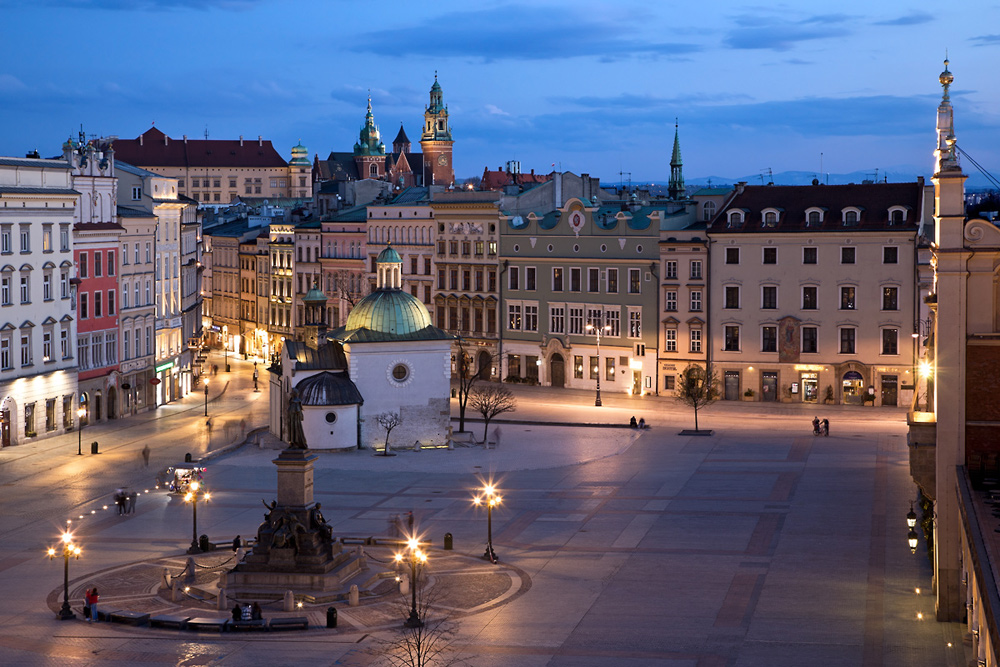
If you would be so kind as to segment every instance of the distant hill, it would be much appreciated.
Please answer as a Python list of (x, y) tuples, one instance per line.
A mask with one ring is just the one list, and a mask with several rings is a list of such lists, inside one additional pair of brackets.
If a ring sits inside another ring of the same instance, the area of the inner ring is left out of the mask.
[[(766, 185), (769, 181), (776, 185), (810, 185), (814, 179), (819, 179), (821, 183), (830, 185), (860, 183), (865, 181), (890, 182), (914, 182), (921, 174), (929, 185), (931, 174), (915, 168), (903, 166), (886, 170), (858, 171), (842, 174), (826, 174), (821, 178), (818, 172), (790, 171), (775, 173), (770, 178), (765, 174), (757, 174), (735, 178), (715, 176), (692, 178), (686, 178), (685, 182), (689, 189), (693, 186), (705, 187), (710, 184), (714, 187), (721, 187), (743, 181), (751, 185)], [(965, 170), (968, 175), (966, 183), (967, 189), (989, 189), (995, 187), (982, 173), (966, 165)]]

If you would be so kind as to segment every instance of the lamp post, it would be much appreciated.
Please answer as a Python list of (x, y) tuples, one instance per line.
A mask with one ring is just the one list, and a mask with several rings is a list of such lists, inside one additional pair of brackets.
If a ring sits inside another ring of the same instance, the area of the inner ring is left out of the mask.
[(81, 407), (77, 410), (78, 422), (78, 455), (82, 455), (82, 440), (83, 420), (86, 415), (86, 409)]
[(482, 494), (473, 498), (473, 503), (477, 506), (485, 504), (487, 509), (488, 529), (486, 550), (482, 558), (489, 560), (493, 563), (497, 563), (498, 559), (492, 545), (492, 508), (502, 503), (502, 497), (496, 492), (496, 488), (491, 484), (486, 484), (482, 490)]
[(208, 401), (209, 385), (209, 381), (207, 377), (204, 380), (204, 394), (205, 404), (204, 402), (205, 410), (205, 417), (208, 417)]
[[(200, 483), (196, 480), (190, 483), (188, 492), (185, 496), (184, 501), (192, 503), (193, 514), (192, 543), (187, 553), (201, 553), (202, 551), (198, 542), (197, 527), (197, 512), (198, 492), (200, 488)], [(210, 494), (206, 492), (202, 495), (204, 500), (210, 500)]]
[(911, 500), (910, 509), (906, 516), (906, 518), (908, 529), (908, 544), (912, 553), (916, 552), (918, 540), (918, 535), (915, 528), (917, 518), (913, 509), (913, 505)]
[(600, 342), (602, 334), (607, 332), (611, 329), (610, 325), (600, 325), (600, 318), (596, 324), (587, 324), (585, 328), (588, 332), (592, 331), (596, 334), (597, 356), (598, 366), (596, 376), (596, 393), (595, 406), (602, 406), (600, 387), (600, 376), (601, 372), (600, 363)]
[[(73, 536), (68, 530), (61, 535), (62, 549), (62, 554), (64, 558), (64, 597), (62, 606), (57, 615), (58, 620), (67, 620), (76, 617), (70, 607), (68, 600), (68, 574), (69, 560), (72, 555), (75, 559), (79, 559), (81, 552), (81, 547), (73, 542)], [(46, 553), (51, 561), (57, 554), (57, 549), (50, 547)]]
[(416, 600), (417, 578), (417, 566), (426, 564), (427, 560), (427, 554), (419, 549), (419, 543), (416, 538), (411, 537), (408, 541), (407, 546), (408, 553), (405, 557), (402, 553), (395, 553), (395, 559), (396, 563), (401, 564), (404, 558), (409, 561), (410, 569), (411, 609), (408, 619), (404, 622), (405, 627), (414, 628), (422, 627), (425, 623), (420, 619), (417, 607)]

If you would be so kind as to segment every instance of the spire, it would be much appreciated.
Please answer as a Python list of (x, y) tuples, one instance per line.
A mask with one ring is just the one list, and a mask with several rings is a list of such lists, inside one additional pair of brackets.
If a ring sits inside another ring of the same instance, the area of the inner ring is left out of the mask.
[(668, 188), (668, 195), (671, 200), (679, 200), (685, 198), (686, 190), (683, 177), (682, 166), (681, 152), (679, 140), (679, 132), (677, 120), (675, 117), (675, 133), (672, 156), (670, 164), (671, 172)]
[(950, 100), (949, 89), (955, 78), (948, 68), (949, 62), (947, 55), (944, 61), (945, 69), (939, 76), (939, 83), (943, 86), (942, 99), (937, 112), (937, 147), (935, 151), (936, 161), (935, 172), (960, 170), (958, 159), (954, 129), (953, 109)]
[(372, 108), (370, 91), (369, 91), (367, 111), (365, 119), (365, 123), (360, 132), (359, 136), (359, 140), (354, 147), (354, 156), (367, 155), (385, 155), (385, 150), (384, 145), (381, 140), (378, 128), (375, 123)]

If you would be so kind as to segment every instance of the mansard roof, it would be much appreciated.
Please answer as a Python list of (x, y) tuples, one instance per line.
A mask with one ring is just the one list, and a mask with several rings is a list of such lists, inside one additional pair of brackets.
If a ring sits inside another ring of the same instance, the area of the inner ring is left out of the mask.
[(221, 140), (215, 139), (175, 139), (169, 137), (156, 127), (152, 127), (135, 139), (117, 139), (114, 143), (115, 158), (130, 164), (145, 167), (198, 167), (219, 168), (228, 167), (251, 168), (287, 168), (288, 164), (275, 149), (270, 140), (254, 139)]

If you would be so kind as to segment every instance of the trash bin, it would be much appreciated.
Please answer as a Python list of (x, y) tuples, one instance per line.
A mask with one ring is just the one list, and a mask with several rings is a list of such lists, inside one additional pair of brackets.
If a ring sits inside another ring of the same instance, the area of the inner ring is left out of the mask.
[(186, 452), (184, 461), (187, 463), (192, 462), (192, 457), (191, 453), (187, 453)]
[(99, 445), (98, 441), (93, 441), (91, 444), (91, 454), (99, 454)]
[(335, 607), (330, 606), (327, 610), (326, 619), (326, 628), (337, 628), (337, 619), (338, 613)]
[(207, 534), (202, 534), (199, 539), (199, 547), (202, 552), (207, 552), (211, 550), (212, 546)]
[(444, 535), (444, 550), (453, 550), (453, 534), (449, 532)]

